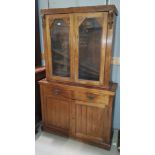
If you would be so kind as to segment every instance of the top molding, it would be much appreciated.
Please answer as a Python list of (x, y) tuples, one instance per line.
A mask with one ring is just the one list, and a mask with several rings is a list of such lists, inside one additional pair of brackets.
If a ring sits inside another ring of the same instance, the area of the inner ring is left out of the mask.
[(114, 12), (116, 16), (118, 14), (117, 7), (116, 9), (115, 5), (99, 5), (97, 6), (93, 6), (77, 7), (63, 8), (59, 8), (51, 9), (53, 8), (47, 9), (42, 9), (41, 12), (42, 15), (55, 14), (60, 14), (75, 13), (79, 13), (94, 12)]

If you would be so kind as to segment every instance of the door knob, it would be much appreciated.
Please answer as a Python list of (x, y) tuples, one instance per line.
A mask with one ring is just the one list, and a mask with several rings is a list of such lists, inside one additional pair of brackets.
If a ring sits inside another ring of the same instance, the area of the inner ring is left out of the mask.
[(95, 96), (92, 94), (88, 94), (87, 97), (89, 100), (93, 100)]
[(53, 93), (54, 91), (54, 95), (59, 95), (60, 94), (60, 90), (58, 89), (54, 89)]

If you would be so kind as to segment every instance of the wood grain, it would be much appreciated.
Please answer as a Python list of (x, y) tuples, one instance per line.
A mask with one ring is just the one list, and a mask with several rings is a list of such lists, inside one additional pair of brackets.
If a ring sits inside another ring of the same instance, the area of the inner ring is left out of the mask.
[(58, 87), (62, 88), (67, 91), (71, 91), (71, 93), (74, 89), (74, 91), (85, 92), (97, 94), (96, 93), (99, 95), (100, 93), (100, 95), (104, 95), (115, 96), (116, 88), (117, 88), (117, 84), (115, 83), (111, 83), (111, 87), (110, 87), (107, 89), (105, 89), (101, 87), (97, 87), (91, 86), (93, 87), (88, 87), (78, 84), (79, 85), (75, 85), (68, 83), (63, 83), (52, 81), (48, 81), (45, 79), (39, 81), (40, 85), (43, 85), (47, 87)]
[(90, 13), (97, 12), (108, 12), (109, 10), (113, 11), (117, 16), (117, 7), (116, 9), (115, 5), (100, 5), (96, 6), (93, 6), (79, 7), (66, 8), (68, 9), (64, 8), (52, 9), (43, 9), (42, 8), (41, 13), (45, 15), (52, 14), (60, 14), (75, 13), (81, 13), (92, 12)]
[(61, 100), (57, 98), (52, 98), (54, 97), (47, 96), (46, 99), (45, 108), (46, 114), (45, 112), (46, 122), (46, 126), (50, 127), (51, 126), (52, 126), (63, 129), (69, 130), (69, 123), (70, 107), (69, 109), (70, 104), (69, 101), (62, 99)]
[[(112, 52), (114, 40), (113, 41), (114, 29), (114, 24), (111, 25), (107, 24), (109, 25), (107, 25), (108, 27), (107, 40), (107, 44), (106, 48), (107, 48), (105, 59), (105, 75), (104, 82), (104, 86), (108, 86), (110, 81), (111, 66), (112, 56)], [(115, 21), (115, 17), (113, 12), (109, 12), (108, 17), (108, 24), (110, 21), (110, 24), (111, 24), (111, 20), (113, 20), (113, 22)]]
[[(86, 139), (89, 139), (93, 141), (103, 142), (104, 140), (102, 135), (103, 135), (103, 118), (103, 109), (96, 107), (87, 106), (84, 104), (85, 105), (76, 104), (76, 118), (77, 122), (76, 127), (76, 136), (79, 137)], [(77, 101), (76, 103), (78, 103)]]
[(87, 102), (96, 103), (107, 104), (109, 99), (109, 96), (108, 95), (104, 95), (104, 93), (102, 94), (96, 91), (95, 93), (94, 91), (94, 93), (87, 89), (88, 90), (82, 90), (82, 89), (78, 91), (75, 90), (73, 94), (74, 94), (73, 98), (76, 100), (78, 100)]

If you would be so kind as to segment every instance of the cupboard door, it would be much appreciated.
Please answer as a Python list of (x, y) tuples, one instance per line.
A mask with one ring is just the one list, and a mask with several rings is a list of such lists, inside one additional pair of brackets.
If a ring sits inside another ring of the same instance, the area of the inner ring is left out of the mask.
[(48, 64), (48, 68), (47, 72), (49, 72), (48, 79), (66, 80), (70, 80), (71, 74), (71, 56), (71, 50), (70, 52), (71, 42), (70, 36), (71, 28), (70, 29), (71, 19), (69, 13), (68, 15), (51, 15), (47, 16), (47, 25), (46, 29), (47, 35), (47, 57), (46, 57)]
[(76, 40), (75, 38), (76, 44), (76, 53), (75, 60), (77, 65), (76, 68), (76, 81), (82, 83), (99, 84), (103, 84), (104, 76), (104, 69), (105, 57), (106, 43), (107, 23), (107, 13), (96, 13), (92, 14), (88, 13), (81, 13), (75, 15), (75, 26)]
[(75, 135), (76, 137), (91, 141), (93, 142), (100, 143), (104, 142), (104, 133), (105, 135), (104, 128), (105, 118), (104, 115), (104, 108), (85, 105), (85, 103), (81, 104), (81, 102), (77, 101), (75, 103)]
[(44, 110), (45, 118), (45, 125), (50, 128), (54, 128), (58, 130), (61, 130), (67, 133), (68, 133), (69, 129), (69, 121), (70, 105), (70, 101), (66, 99), (60, 98), (55, 98), (50, 96), (46, 96), (45, 105), (44, 103), (45, 112)]

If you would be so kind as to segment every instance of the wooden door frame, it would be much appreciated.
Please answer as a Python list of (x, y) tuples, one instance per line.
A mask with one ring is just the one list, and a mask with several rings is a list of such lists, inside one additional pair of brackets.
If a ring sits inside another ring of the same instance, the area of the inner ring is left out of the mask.
[[(102, 12), (98, 13), (99, 12), (95, 13), (75, 13), (74, 16), (74, 30), (75, 36), (74, 40), (75, 44), (75, 76), (75, 82), (78, 83), (84, 84), (97, 85), (104, 85), (104, 71), (105, 65), (104, 67), (105, 61), (106, 46), (107, 32), (107, 24), (108, 16), (108, 12)], [(83, 22), (86, 18), (95, 18), (95, 17), (99, 18), (103, 18), (102, 29), (103, 30), (102, 32), (101, 49), (101, 53), (100, 68), (99, 77), (99, 81), (88, 80), (80, 79), (78, 78), (79, 74), (79, 52), (78, 48), (79, 38), (78, 29), (80, 24), (78, 24)], [(78, 18), (79, 16), (79, 20), (78, 22)]]
[[(46, 76), (47, 80), (52, 81), (52, 80), (61, 81), (73, 81), (73, 66), (73, 59), (72, 61), (73, 56), (73, 52), (71, 52), (72, 48), (73, 41), (72, 40), (72, 26), (70, 25), (73, 25), (72, 16), (71, 14), (56, 14), (54, 15), (47, 15), (45, 19), (45, 23), (46, 23), (45, 27), (43, 27), (44, 31), (44, 39), (45, 55), (46, 70)], [(68, 22), (67, 24), (69, 27), (69, 51), (70, 63), (69, 61), (70, 67), (70, 77), (65, 77), (57, 76), (53, 75), (52, 58), (51, 40), (50, 33), (50, 26), (53, 22), (56, 19), (63, 19), (63, 20)]]

